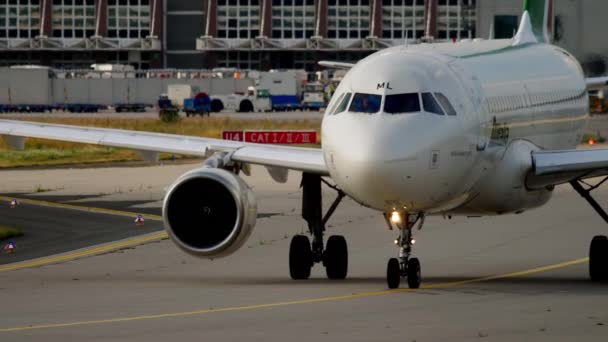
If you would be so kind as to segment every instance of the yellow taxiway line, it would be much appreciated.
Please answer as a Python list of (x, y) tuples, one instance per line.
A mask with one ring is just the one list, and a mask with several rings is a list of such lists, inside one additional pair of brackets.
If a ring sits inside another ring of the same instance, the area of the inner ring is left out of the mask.
[[(4, 265), (0, 265), (0, 272), (11, 271), (28, 268), (69, 261), (80, 258), (106, 253), (120, 249), (160, 240), (168, 238), (167, 232), (162, 231), (108, 243), (99, 245), (61, 254), (49, 256), (27, 261), (13, 263)], [(108, 209), (82, 206), (62, 203), (58, 203), (39, 200), (16, 198), (19, 203), (58, 208), (76, 210), (118, 216), (134, 217), (137, 213)], [(159, 221), (163, 218), (157, 215), (145, 215), (146, 220)], [(0, 201), (6, 201), (10, 202), (13, 198), (4, 196), (0, 196)]]
[[(40, 200), (15, 198), (4, 196), (0, 196), (0, 201), (4, 201), (9, 202), (15, 199), (20, 203), (41, 206), (59, 208), (75, 210), (96, 213), (130, 217), (137, 215), (136, 213), (117, 210), (108, 209), (69, 204), (52, 202)], [(162, 216), (154, 215), (145, 215), (146, 219), (158, 221), (162, 221)]]
[(46, 257), (3, 265), (0, 266), (0, 272), (13, 271), (27, 268), (43, 266), (51, 264), (65, 262), (81, 258), (110, 252), (124, 248), (130, 247), (168, 238), (167, 232), (161, 231), (118, 241), (86, 248), (75, 251)]
[(447, 288), (457, 286), (494, 280), (504, 279), (540, 273), (586, 263), (589, 258), (582, 258), (566, 262), (515, 272), (460, 281), (431, 284), (424, 286), (419, 290), (403, 289), (387, 290), (367, 292), (338, 296), (279, 302), (245, 306), (240, 306), (212, 309), (205, 309), (193, 311), (178, 312), (139, 316), (121, 317), (97, 320), (69, 322), (40, 325), (35, 325), (7, 328), (0, 328), (0, 332), (11, 332), (44, 329), (118, 323), (159, 319), (165, 318), (182, 317), (202, 315), (216, 313), (243, 311), (308, 304), (317, 303), (338, 301), (378, 296), (391, 294), (424, 290)]

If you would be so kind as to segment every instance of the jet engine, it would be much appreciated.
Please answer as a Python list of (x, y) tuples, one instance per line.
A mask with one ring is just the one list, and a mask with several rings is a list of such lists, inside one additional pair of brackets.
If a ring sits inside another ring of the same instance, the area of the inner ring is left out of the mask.
[(463, 213), (474, 215), (483, 214), (499, 214), (515, 212), (521, 212), (544, 205), (551, 197), (552, 193), (551, 189), (545, 188), (533, 190), (526, 187), (526, 177), (532, 168), (532, 161), (531, 152), (540, 149), (528, 141), (518, 140), (510, 144), (492, 174), (486, 175), (480, 183), (475, 186), (479, 195), (459, 211)]
[(257, 206), (253, 192), (247, 184), (239, 177), (233, 173), (219, 168), (208, 168), (204, 167), (190, 171), (178, 178), (170, 188), (164, 199), (163, 212), (164, 225), (171, 238), (181, 249), (195, 256), (207, 258), (214, 258), (226, 256), (234, 252), (242, 246), (252, 232), (257, 216)]

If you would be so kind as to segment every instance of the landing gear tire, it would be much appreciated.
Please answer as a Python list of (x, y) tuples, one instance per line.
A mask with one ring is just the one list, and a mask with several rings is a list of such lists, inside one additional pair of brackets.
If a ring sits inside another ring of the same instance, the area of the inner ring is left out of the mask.
[(401, 272), (398, 258), (392, 258), (388, 260), (387, 268), (387, 272), (386, 277), (387, 281), (387, 285), (389, 289), (395, 289), (399, 287), (401, 278)]
[(326, 274), (329, 279), (338, 280), (345, 279), (348, 271), (348, 255), (347, 242), (343, 236), (334, 235), (329, 237), (323, 256), (323, 262), (326, 269)]
[(291, 278), (295, 280), (300, 280), (309, 279), (313, 262), (312, 257), (311, 245), (307, 236), (301, 235), (295, 235), (291, 241), (289, 255), (289, 265)]
[(589, 274), (592, 281), (608, 281), (608, 238), (605, 236), (595, 236), (592, 240), (590, 247), (589, 256)]
[[(387, 285), (389, 289), (394, 289), (399, 287), (401, 278), (407, 278), (408, 287), (411, 289), (416, 289), (420, 287), (422, 279), (421, 274), (421, 266), (418, 259), (411, 257), (413, 246), (415, 242), (412, 235), (413, 228), (418, 224), (418, 230), (422, 229), (425, 219), (424, 213), (413, 214), (393, 212), (389, 214), (385, 214), (386, 221), (390, 229), (398, 228), (400, 233), (395, 242), (399, 248), (399, 257), (390, 259), (387, 265)], [(401, 219), (397, 220), (389, 219), (389, 215), (397, 216)]]
[(421, 266), (419, 260), (416, 258), (412, 258), (408, 260), (407, 267), (407, 277), (408, 287), (411, 289), (419, 289), (421, 282)]

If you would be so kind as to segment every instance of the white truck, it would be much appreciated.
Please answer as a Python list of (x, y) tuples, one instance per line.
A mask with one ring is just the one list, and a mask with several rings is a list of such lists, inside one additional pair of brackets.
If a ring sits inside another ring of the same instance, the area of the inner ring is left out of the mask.
[(326, 107), (325, 97), (323, 92), (305, 92), (303, 96), (302, 104), (301, 106), (303, 110), (314, 110), (318, 111)]
[(197, 87), (187, 84), (171, 84), (167, 86), (167, 95), (169, 99), (176, 108), (181, 108), (185, 99), (193, 98), (199, 91)]
[(307, 80), (307, 73), (303, 70), (271, 70), (268, 72), (261, 72), (257, 80), (257, 86), (261, 89), (267, 89), (270, 93), (272, 109), (278, 111), (289, 110), (293, 110), (301, 108), (301, 104), (303, 88)]
[(322, 83), (318, 82), (313, 82), (305, 85), (301, 106), (303, 110), (315, 110), (319, 111), (327, 106), (325, 99), (324, 87)]
[(246, 94), (216, 95), (211, 95), (211, 112), (219, 112), (223, 110), (238, 112), (255, 112), (270, 111), (272, 108), (269, 92), (263, 89), (259, 89), (249, 86)]

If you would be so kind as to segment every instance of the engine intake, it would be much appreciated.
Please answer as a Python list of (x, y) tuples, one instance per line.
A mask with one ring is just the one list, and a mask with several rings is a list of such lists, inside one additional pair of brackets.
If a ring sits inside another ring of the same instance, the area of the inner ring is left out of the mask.
[(229, 255), (241, 247), (250, 235), (255, 224), (257, 216), (257, 206), (253, 192), (241, 178), (232, 173), (222, 169), (202, 168), (188, 172), (177, 179), (166, 194), (163, 207), (163, 215), (165, 228), (175, 243), (186, 252), (200, 257), (215, 258)]

